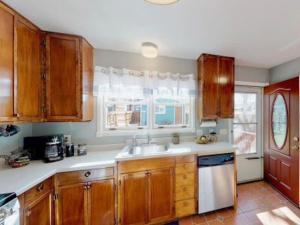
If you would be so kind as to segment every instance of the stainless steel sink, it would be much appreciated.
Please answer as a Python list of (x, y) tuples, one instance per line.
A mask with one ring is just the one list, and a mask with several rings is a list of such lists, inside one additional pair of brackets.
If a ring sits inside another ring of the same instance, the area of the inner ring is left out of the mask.
[(129, 145), (124, 148), (123, 151), (128, 153), (130, 155), (148, 155), (155, 154), (164, 153), (168, 152), (168, 148), (167, 145), (155, 144), (142, 144), (144, 145), (135, 146)]

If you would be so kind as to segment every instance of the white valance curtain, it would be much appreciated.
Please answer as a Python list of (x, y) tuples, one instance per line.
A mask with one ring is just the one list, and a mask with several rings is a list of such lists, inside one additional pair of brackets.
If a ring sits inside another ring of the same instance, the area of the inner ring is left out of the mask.
[(106, 95), (118, 97), (124, 97), (131, 98), (144, 97), (150, 95), (157, 95), (167, 97), (167, 96), (180, 97), (184, 97), (191, 96), (195, 95), (196, 84), (194, 74), (188, 74), (184, 75), (176, 73), (177, 74), (166, 72), (168, 73), (163, 73), (155, 71), (140, 71), (125, 69), (118, 69), (110, 67), (101, 67), (97, 66), (95, 69), (94, 84), (94, 93), (96, 96), (101, 95)]

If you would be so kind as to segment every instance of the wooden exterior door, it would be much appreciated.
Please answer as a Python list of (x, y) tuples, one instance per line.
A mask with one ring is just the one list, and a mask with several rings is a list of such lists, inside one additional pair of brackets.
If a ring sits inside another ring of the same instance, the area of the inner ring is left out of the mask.
[(149, 223), (154, 223), (154, 224), (162, 222), (167, 221), (173, 218), (175, 213), (174, 202), (174, 168), (168, 168), (166, 169), (160, 169), (151, 171), (147, 173), (149, 180), (149, 192), (148, 190), (149, 195), (148, 199), (149, 203), (148, 211), (149, 219)]
[(110, 180), (96, 181), (91, 183), (89, 191), (89, 204), (90, 210), (89, 208), (90, 216), (90, 225), (114, 225), (115, 223), (115, 196), (114, 179), (108, 179)]
[(142, 225), (147, 224), (147, 206), (148, 208), (147, 201), (147, 176), (145, 172), (135, 172), (137, 173), (121, 174), (121, 183), (120, 194), (121, 198), (120, 203), (121, 210), (120, 220), (121, 218), (120, 224), (125, 225)]
[(81, 105), (82, 104), (81, 97), (81, 89), (80, 44), (80, 39), (77, 37), (59, 34), (48, 33), (46, 39), (47, 65), (46, 91), (47, 111), (47, 120), (52, 121), (75, 121), (81, 119), (82, 114)]
[(264, 167), (265, 179), (277, 188), (290, 199), (299, 206), (299, 77), (293, 79), (274, 84), (269, 86), (264, 89), (264, 132), (265, 136), (264, 141)]
[(14, 14), (7, 8), (1, 4), (0, 7), (0, 51), (0, 106), (1, 104), (0, 111), (0, 121), (11, 121), (15, 115), (14, 110)]
[(87, 213), (88, 209), (87, 204), (87, 186), (83, 182), (78, 184), (68, 185), (58, 187), (58, 194), (57, 217), (57, 221), (56, 225), (88, 225), (87, 221)]
[(28, 22), (23, 19), (19, 18), (16, 21), (16, 47), (17, 51), (16, 68), (15, 75), (16, 73), (16, 78), (15, 82), (17, 83), (16, 108), (17, 116), (20, 120), (33, 121), (41, 121), (43, 117), (43, 113), (42, 106), (43, 102), (42, 95), (43, 87), (41, 65), (41, 35), (40, 30)]
[(25, 216), (24, 221), (24, 225), (52, 225), (53, 223), (53, 214), (52, 195), (50, 191), (49, 193), (45, 195), (40, 199), (34, 202), (28, 207), (25, 209), (24, 216)]

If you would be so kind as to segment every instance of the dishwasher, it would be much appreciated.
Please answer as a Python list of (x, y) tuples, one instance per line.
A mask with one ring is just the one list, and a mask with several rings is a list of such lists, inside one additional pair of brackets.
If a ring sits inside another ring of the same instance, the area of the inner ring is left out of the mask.
[(207, 156), (198, 156), (198, 194), (199, 199), (198, 204), (198, 213), (200, 214), (220, 209), (229, 207), (234, 206), (235, 181), (234, 162), (235, 158), (233, 153), (228, 154), (224, 154)]

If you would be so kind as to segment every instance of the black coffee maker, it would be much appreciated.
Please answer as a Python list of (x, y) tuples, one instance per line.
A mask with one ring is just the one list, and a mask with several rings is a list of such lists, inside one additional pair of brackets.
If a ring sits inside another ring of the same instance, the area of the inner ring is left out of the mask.
[(43, 160), (46, 162), (54, 162), (59, 161), (64, 159), (64, 152), (63, 145), (64, 135), (62, 134), (57, 134), (59, 135), (54, 135), (35, 137), (25, 137), (24, 140), (24, 149), (28, 151), (30, 155), (30, 159), (33, 160)]

